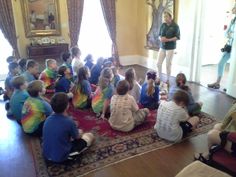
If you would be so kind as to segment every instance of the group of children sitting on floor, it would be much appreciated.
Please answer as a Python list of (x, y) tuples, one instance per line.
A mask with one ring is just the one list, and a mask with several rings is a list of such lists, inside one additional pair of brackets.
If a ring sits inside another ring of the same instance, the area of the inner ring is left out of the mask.
[[(125, 132), (129, 132), (139, 125), (143, 123), (148, 115), (150, 110), (157, 110), (157, 119), (154, 127), (160, 137), (175, 142), (179, 141), (183, 137), (194, 129), (199, 122), (199, 118), (196, 116), (200, 111), (202, 104), (194, 102), (190, 89), (186, 84), (186, 77), (181, 72), (176, 79), (176, 86), (170, 89), (170, 101), (160, 101), (160, 81), (157, 76), (155, 71), (148, 71), (146, 75), (146, 80), (141, 87), (137, 81), (134, 68), (128, 68), (125, 72), (125, 77), (120, 75), (116, 66), (115, 60), (112, 58), (107, 59), (99, 58), (96, 64), (93, 64), (93, 58), (89, 54), (85, 59), (85, 65), (80, 58), (80, 51), (78, 47), (72, 47), (71, 53), (67, 52), (62, 54), (63, 64), (58, 68), (56, 59), (47, 59), (45, 62), (46, 68), (39, 74), (39, 64), (33, 60), (29, 60), (25, 61), (25, 66), (19, 65), (21, 61), (17, 62), (13, 60), (9, 62), (9, 73), (5, 82), (5, 99), (10, 99), (8, 108), (8, 115), (12, 115), (22, 127), (26, 134), (36, 136), (42, 137), (43, 141), (43, 154), (46, 159), (53, 162), (63, 162), (68, 158), (70, 153), (82, 151), (92, 144), (95, 136), (91, 133), (83, 133), (81, 129), (79, 132), (76, 124), (69, 116), (67, 112), (70, 102), (77, 109), (91, 109), (95, 113), (97, 118), (101, 118), (108, 121), (112, 129)], [(49, 95), (53, 95), (49, 100)]]

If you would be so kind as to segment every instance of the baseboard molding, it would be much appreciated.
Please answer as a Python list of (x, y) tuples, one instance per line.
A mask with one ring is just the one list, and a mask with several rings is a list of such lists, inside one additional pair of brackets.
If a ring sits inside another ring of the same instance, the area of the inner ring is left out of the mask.
[(156, 70), (156, 61), (153, 59), (148, 58), (143, 56), (137, 55), (130, 55), (128, 56), (120, 56), (120, 61), (121, 65), (125, 66), (130, 65), (138, 65), (146, 67), (152, 69)]
[[(152, 69), (157, 71), (157, 59), (151, 58), (146, 57), (138, 55), (130, 55), (128, 56), (120, 56), (120, 61), (121, 65), (125, 66), (130, 65), (138, 65)], [(186, 77), (189, 77), (189, 68), (184, 66), (181, 66), (175, 63), (175, 61), (173, 61), (172, 65), (172, 69), (171, 76), (175, 76), (179, 73), (181, 72), (185, 73)], [(166, 74), (166, 72), (165, 61), (164, 61), (162, 69), (162, 72)]]

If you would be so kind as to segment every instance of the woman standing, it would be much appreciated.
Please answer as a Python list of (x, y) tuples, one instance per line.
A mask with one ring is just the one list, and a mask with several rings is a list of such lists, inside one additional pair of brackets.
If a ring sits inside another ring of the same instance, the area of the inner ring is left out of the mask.
[(235, 16), (236, 12), (236, 8), (235, 6), (232, 10), (232, 15), (233, 13), (234, 17), (231, 22), (229, 27), (228, 28), (226, 32), (226, 37), (228, 38), (227, 45), (222, 49), (223, 54), (221, 58), (221, 59), (218, 64), (217, 81), (211, 84), (208, 84), (208, 86), (209, 88), (218, 89), (220, 88), (220, 83), (223, 73), (225, 65), (230, 58), (231, 54), (231, 48), (234, 38), (233, 40), (235, 24), (236, 17)]
[(180, 39), (180, 33), (179, 26), (173, 21), (171, 13), (167, 11), (165, 11), (164, 14), (164, 23), (161, 25), (159, 34), (160, 38), (161, 44), (158, 57), (158, 61), (157, 65), (160, 79), (163, 80), (161, 76), (162, 70), (162, 64), (165, 58), (166, 58), (166, 64), (167, 78), (166, 83), (169, 84), (169, 79), (171, 72), (171, 67), (174, 50), (176, 47), (176, 41)]

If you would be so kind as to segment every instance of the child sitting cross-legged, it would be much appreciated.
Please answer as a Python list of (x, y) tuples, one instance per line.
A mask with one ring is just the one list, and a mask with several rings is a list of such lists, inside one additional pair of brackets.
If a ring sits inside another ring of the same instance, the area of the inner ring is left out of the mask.
[(159, 87), (158, 85), (159, 81), (157, 79), (156, 72), (154, 71), (148, 71), (146, 75), (146, 81), (142, 86), (141, 90), (140, 103), (141, 103), (143, 107), (148, 108), (154, 110), (152, 109), (157, 109), (159, 105)]
[(72, 64), (72, 57), (70, 52), (65, 52), (63, 53), (62, 53), (61, 57), (63, 61), (62, 67), (63, 66), (67, 66), (65, 67), (69, 68), (71, 77), (72, 80), (73, 76), (73, 72), (71, 62)]
[(6, 78), (5, 82), (5, 86), (4, 101), (9, 100), (14, 90), (13, 86), (12, 85), (11, 81), (13, 77), (19, 75), (19, 66), (17, 62), (12, 62), (11, 64), (10, 62), (8, 66), (9, 72)]
[(21, 121), (24, 132), (30, 135), (42, 137), (42, 130), (45, 119), (52, 113), (52, 109), (49, 103), (42, 99), (41, 96), (45, 94), (45, 90), (43, 81), (37, 80), (30, 82), (27, 88), (28, 94), (29, 92), (30, 97), (27, 98), (23, 106), (22, 111), (22, 116)]
[(26, 70), (22, 75), (28, 83), (32, 81), (36, 80), (37, 76), (39, 72), (39, 67), (38, 63), (33, 60), (28, 60), (26, 64)]
[(51, 105), (54, 113), (46, 119), (43, 129), (43, 154), (46, 160), (53, 162), (59, 163), (67, 161), (71, 153), (75, 153), (79, 154), (90, 146), (94, 140), (94, 135), (91, 133), (79, 133), (79, 128), (78, 130), (75, 123), (67, 114), (67, 110), (69, 106), (69, 101), (68, 96), (64, 93), (56, 93), (51, 100)]
[(88, 67), (86, 66), (84, 66), (80, 68), (77, 75), (77, 81), (73, 89), (73, 93), (74, 95), (72, 101), (73, 104), (75, 108), (79, 108), (84, 109), (82, 108), (87, 108), (91, 107), (92, 92), (90, 83), (89, 83), (88, 79), (90, 76), (90, 72)]
[(87, 66), (91, 71), (91, 69), (94, 65), (93, 60), (93, 56), (90, 54), (89, 54), (85, 57), (84, 62), (85, 60), (85, 66)]
[(115, 89), (117, 85), (120, 80), (124, 80), (124, 77), (119, 74), (119, 68), (114, 66), (111, 67), (111, 68), (114, 76), (112, 80), (112, 84), (114, 85)]
[(149, 112), (148, 108), (140, 109), (139, 108), (133, 96), (132, 96), (128, 94), (129, 88), (130, 87), (128, 81), (124, 80), (121, 81), (119, 81), (117, 87), (116, 92), (117, 90), (117, 95), (113, 95), (111, 99), (111, 115), (109, 119), (109, 123), (113, 129), (125, 132), (131, 131), (133, 128), (143, 123), (145, 119), (146, 115), (147, 116)]
[(21, 124), (22, 110), (23, 105), (25, 101), (29, 96), (28, 92), (26, 90), (27, 85), (25, 80), (23, 76), (14, 76), (12, 80), (12, 85), (14, 89), (14, 90), (13, 94), (10, 99), (10, 105), (11, 111), (13, 115), (13, 116), (17, 121), (20, 125)]
[(103, 69), (99, 78), (99, 82), (95, 92), (92, 98), (92, 107), (93, 111), (97, 114), (96, 116), (101, 118), (105, 118), (105, 114), (109, 113), (109, 108), (110, 100), (113, 94), (114, 88), (111, 82), (113, 78), (113, 73), (111, 69), (112, 68), (107, 67)]
[(91, 75), (89, 79), (90, 83), (96, 85), (98, 84), (99, 79), (101, 72), (103, 68), (103, 66), (104, 58), (101, 57), (97, 59), (97, 63), (92, 67), (90, 71), (91, 71)]
[(63, 65), (59, 67), (58, 72), (58, 77), (55, 83), (55, 92), (62, 92), (67, 93), (69, 97), (71, 97), (74, 95), (70, 92), (73, 85), (73, 84), (70, 79), (72, 78), (71, 73), (69, 68)]
[(188, 95), (185, 91), (179, 90), (174, 94), (173, 99), (173, 101), (162, 101), (159, 106), (157, 113), (157, 118), (156, 123), (154, 127), (156, 130), (159, 137), (173, 142), (178, 142), (194, 129), (195, 129), (197, 125), (199, 122), (199, 117), (195, 116), (193, 117), (189, 117), (186, 107), (188, 104), (189, 100)]
[(125, 80), (127, 80), (129, 82), (130, 88), (129, 94), (133, 96), (137, 103), (139, 102), (140, 98), (141, 91), (141, 87), (139, 83), (136, 80), (136, 73), (134, 69), (135, 68), (130, 67), (132, 68), (128, 68), (125, 72)]
[(42, 80), (44, 83), (44, 85), (46, 89), (46, 93), (53, 93), (55, 88), (55, 83), (57, 76), (57, 63), (55, 59), (47, 59), (45, 62), (46, 67), (44, 71), (42, 71), (42, 72), (39, 76), (39, 80)]
[(185, 74), (183, 73), (178, 73), (176, 77), (176, 86), (170, 88), (170, 93), (169, 91), (168, 99), (170, 100), (172, 99), (174, 94), (177, 90), (181, 90), (186, 91), (189, 97), (189, 101), (187, 107), (187, 108), (189, 115), (193, 116), (198, 114), (202, 111), (201, 110), (203, 103), (201, 102), (197, 102), (195, 101), (191, 92), (191, 89), (186, 84), (187, 80)]

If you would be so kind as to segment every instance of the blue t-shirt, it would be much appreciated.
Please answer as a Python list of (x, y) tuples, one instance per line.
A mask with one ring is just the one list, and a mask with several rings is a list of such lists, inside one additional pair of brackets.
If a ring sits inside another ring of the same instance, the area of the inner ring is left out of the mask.
[(36, 80), (34, 76), (34, 75), (27, 71), (25, 71), (22, 75), (25, 79), (25, 81), (29, 83), (30, 82)]
[(44, 124), (43, 131), (43, 154), (46, 159), (56, 162), (61, 162), (66, 160), (67, 159), (72, 147), (71, 138), (76, 139), (78, 138), (78, 130), (75, 123), (74, 123), (72, 119), (61, 114), (53, 114), (47, 118)]
[(86, 66), (91, 70), (94, 64), (93, 62), (89, 61), (88, 60), (85, 64), (85, 66)]
[(5, 83), (5, 88), (12, 89), (13, 91), (13, 87), (11, 81), (14, 76), (13, 76), (10, 72), (6, 78)]
[(96, 66), (92, 67), (91, 72), (91, 76), (89, 80), (91, 84), (93, 84), (97, 85), (101, 71), (102, 71), (102, 66), (98, 65), (94, 65)]
[(20, 121), (22, 116), (22, 108), (24, 104), (25, 101), (29, 96), (28, 92), (24, 90), (20, 90), (16, 89), (18, 90), (14, 90), (13, 94), (10, 99), (10, 107), (13, 115), (16, 119)]
[(68, 93), (70, 89), (71, 83), (71, 81), (64, 77), (63, 77), (61, 78), (60, 78), (56, 84), (55, 88), (55, 92), (61, 92)]
[(153, 95), (154, 96), (148, 96), (147, 94), (147, 90), (148, 84), (147, 82), (143, 84), (141, 90), (140, 102), (144, 107), (148, 107), (152, 105), (154, 104), (152, 103), (158, 103), (159, 99), (159, 88), (156, 84), (155, 89), (155, 91)]

